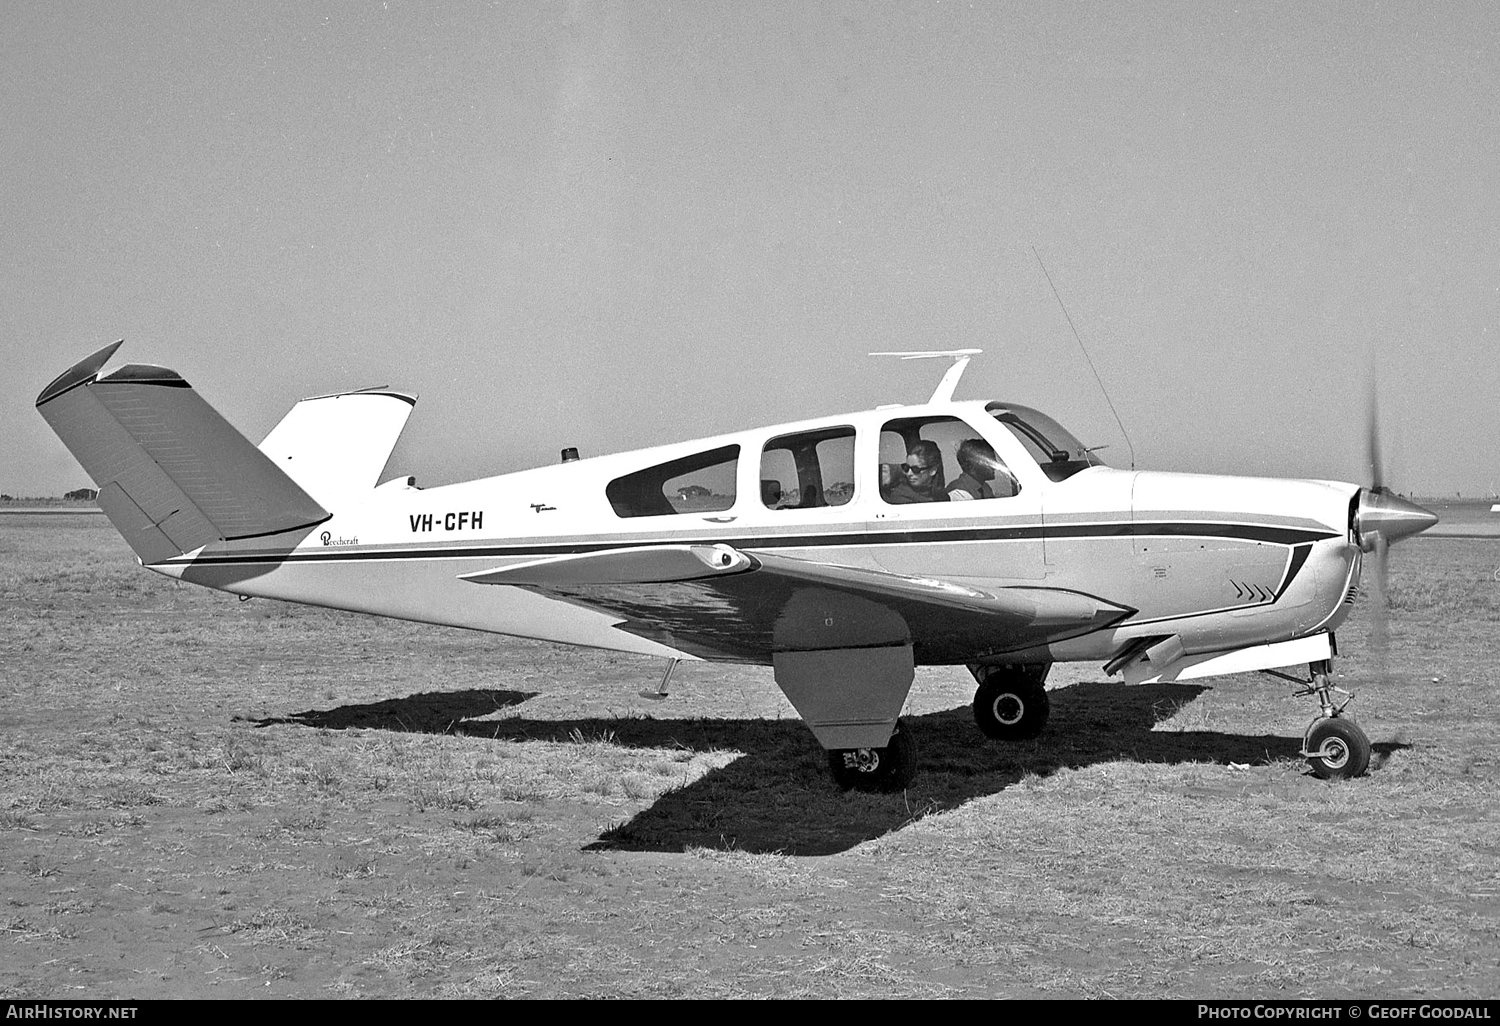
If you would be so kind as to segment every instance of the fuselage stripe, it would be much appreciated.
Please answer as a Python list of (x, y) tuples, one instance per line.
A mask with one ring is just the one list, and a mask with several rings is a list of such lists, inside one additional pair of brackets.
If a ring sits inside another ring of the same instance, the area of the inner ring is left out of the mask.
[(155, 565), (227, 565), (427, 559), (462, 559), (580, 554), (611, 549), (660, 545), (725, 544), (752, 551), (758, 549), (862, 547), (963, 542), (1165, 537), (1202, 537), (1292, 545), (1336, 537), (1336, 532), (1230, 523), (1174, 522), (1118, 522), (1097, 524), (1036, 525), (954, 529), (888, 530), (808, 535), (774, 534), (738, 537), (677, 535), (647, 539), (595, 539), (574, 542), (489, 544), (462, 547), (402, 548), (350, 551), (341, 547), (283, 552), (217, 553), (194, 558), (176, 557)]

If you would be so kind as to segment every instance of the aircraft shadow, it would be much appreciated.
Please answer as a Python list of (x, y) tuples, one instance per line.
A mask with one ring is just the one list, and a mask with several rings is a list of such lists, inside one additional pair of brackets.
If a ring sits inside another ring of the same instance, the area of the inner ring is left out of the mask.
[[(968, 706), (906, 718), (916, 740), (919, 762), (918, 777), (904, 794), (839, 793), (828, 772), (827, 758), (800, 720), (601, 718), (560, 720), (517, 717), (476, 722), (476, 718), (525, 701), (533, 693), (484, 690), (422, 694), (382, 702), (256, 721), (257, 725), (290, 724), (336, 729), (351, 727), (462, 734), (493, 739), (564, 742), (604, 737), (626, 747), (742, 751), (743, 756), (661, 796), (626, 822), (605, 832), (586, 848), (675, 852), (700, 847), (801, 855), (834, 854), (908, 824), (920, 816), (957, 807), (976, 798), (998, 793), (1025, 778), (1106, 762), (1256, 764), (1299, 758), (1302, 737), (1232, 734), (1219, 731), (1154, 731), (1150, 729), (1208, 689), (1200, 685), (1164, 684), (1124, 687), (1115, 683), (1083, 683), (1050, 692), (1052, 711), (1046, 731), (1036, 741), (992, 742), (979, 735)], [(1376, 744), (1376, 766), (1402, 744)]]
[(358, 728), (427, 733), (450, 733), (465, 721), (490, 714), (501, 708), (521, 704), (539, 693), (496, 689), (471, 689), (451, 692), (428, 692), (367, 704), (342, 706), (331, 710), (310, 710), (285, 716), (252, 720), (255, 726), (296, 725), (328, 729)]

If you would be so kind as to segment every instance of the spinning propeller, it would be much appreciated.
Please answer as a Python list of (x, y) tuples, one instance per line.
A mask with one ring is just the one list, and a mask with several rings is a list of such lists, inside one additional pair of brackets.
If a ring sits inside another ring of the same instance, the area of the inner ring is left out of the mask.
[(1356, 544), (1373, 558), (1373, 620), (1371, 628), (1371, 646), (1375, 656), (1378, 674), (1384, 677), (1389, 639), (1388, 555), (1391, 544), (1425, 530), (1438, 522), (1437, 514), (1402, 498), (1387, 486), (1379, 435), (1379, 422), (1375, 384), (1372, 376), (1367, 411), (1367, 456), (1371, 485), (1361, 489), (1351, 510), (1351, 526)]

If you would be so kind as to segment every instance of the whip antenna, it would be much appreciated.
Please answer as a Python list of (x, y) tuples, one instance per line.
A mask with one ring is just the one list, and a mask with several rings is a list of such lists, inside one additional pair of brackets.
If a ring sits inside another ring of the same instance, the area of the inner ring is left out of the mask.
[(1067, 321), (1093, 374), (1125, 440), (1130, 454), (1130, 470), (1135, 470), (1134, 449), (1121, 419), (1094, 364), (1087, 351), (1082, 339), (1035, 246), (1031, 246), (1032, 250)]

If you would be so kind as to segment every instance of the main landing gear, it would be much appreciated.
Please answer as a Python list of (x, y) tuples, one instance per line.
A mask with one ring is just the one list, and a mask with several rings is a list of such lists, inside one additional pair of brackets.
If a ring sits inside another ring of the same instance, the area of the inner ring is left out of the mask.
[[(987, 737), (998, 740), (1025, 740), (1035, 738), (1042, 732), (1050, 712), (1050, 701), (1043, 685), (1051, 664), (970, 666), (978, 685), (973, 702), (975, 723)], [(901, 791), (911, 783), (916, 770), (916, 748), (911, 727), (901, 720), (886, 746), (881, 748), (835, 749), (827, 752), (833, 778), (842, 788), (866, 791)]]
[(1310, 680), (1305, 681), (1274, 671), (1262, 671), (1300, 684), (1293, 697), (1317, 696), (1322, 714), (1311, 722), (1305, 734), (1301, 754), (1306, 760), (1313, 774), (1323, 779), (1350, 779), (1364, 774), (1368, 768), (1373, 746), (1351, 714), (1344, 710), (1353, 696), (1331, 682), (1331, 660), (1320, 660), (1309, 664)]
[(833, 777), (840, 787), (847, 790), (891, 792), (904, 790), (914, 778), (916, 767), (916, 747), (910, 726), (904, 721), (898, 721), (895, 730), (886, 746), (878, 748), (834, 749), (827, 752)]
[(976, 725), (988, 738), (999, 740), (1023, 740), (1037, 737), (1042, 731), (1050, 711), (1050, 701), (1043, 685), (1051, 664), (1029, 665), (970, 666), (978, 685), (973, 702)]

